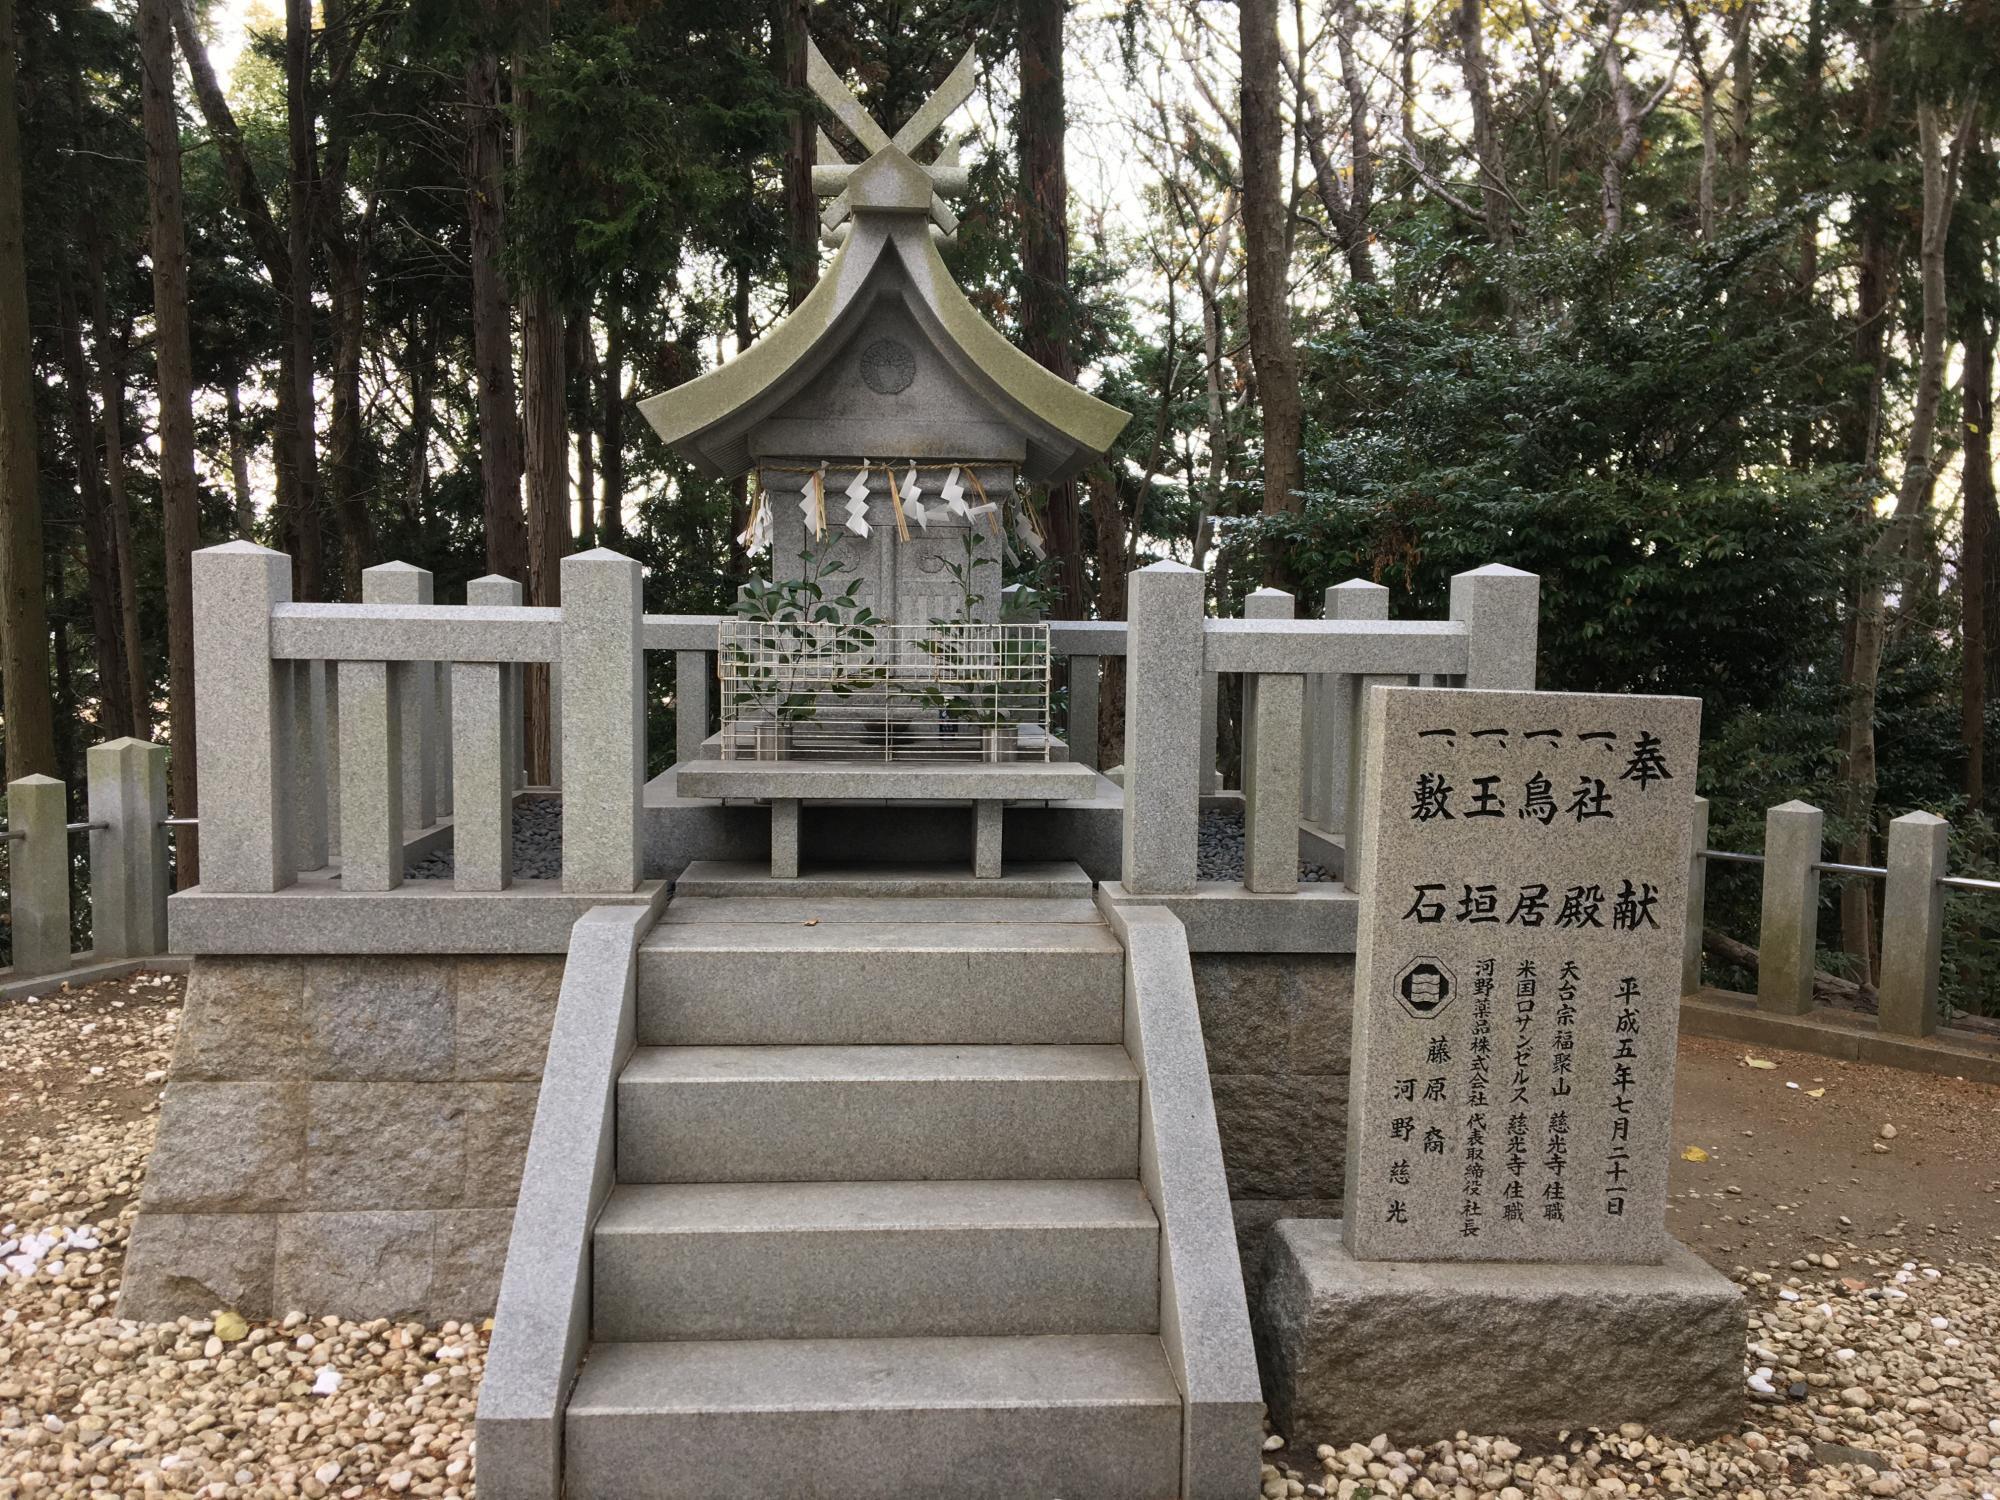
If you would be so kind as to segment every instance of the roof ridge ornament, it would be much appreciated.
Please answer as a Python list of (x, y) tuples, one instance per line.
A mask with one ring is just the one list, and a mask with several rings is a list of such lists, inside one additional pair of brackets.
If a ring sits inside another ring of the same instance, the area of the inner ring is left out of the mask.
[(809, 37), (807, 41), (807, 82), (817, 97), (870, 155), (861, 165), (849, 164), (824, 128), (817, 132), (818, 160), (812, 172), (815, 193), (833, 199), (822, 214), (823, 236), (833, 243), (856, 208), (902, 208), (898, 194), (874, 203), (865, 191), (857, 194), (855, 178), (873, 176), (865, 170), (881, 161), (884, 176), (893, 173), (899, 157), (922, 173), (931, 187), (928, 212), (940, 238), (949, 242), (959, 223), (943, 196), (964, 194), (969, 186), (969, 173), (959, 163), (956, 143), (943, 143), (934, 163), (915, 163), (914, 154), (970, 96), (978, 80), (975, 52), (969, 47), (950, 74), (893, 136), (875, 120)]

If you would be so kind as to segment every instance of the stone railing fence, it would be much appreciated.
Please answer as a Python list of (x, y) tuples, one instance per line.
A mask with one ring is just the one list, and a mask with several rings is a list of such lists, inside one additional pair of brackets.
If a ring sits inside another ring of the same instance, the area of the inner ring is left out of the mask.
[[(166, 902), (169, 885), (166, 747), (127, 737), (90, 748), (86, 754), (87, 820), (68, 822), (66, 785), (41, 774), (16, 780), (7, 786), (6, 849), (12, 967), (0, 973), (0, 982), (64, 973), (82, 967), (159, 956), (167, 951)], [(73, 951), (72, 890), (72, 838), (87, 835), (91, 944), (82, 954)]]
[(423, 830), (450, 828), (454, 885), (459, 891), (498, 892), (512, 887), (512, 807), (522, 784), (522, 675), (528, 666), (548, 667), (559, 707), (552, 763), (565, 796), (560, 888), (589, 895), (632, 892), (640, 881), (639, 801), (645, 761), (639, 563), (600, 548), (562, 560), (563, 609), (523, 607), (519, 583), (493, 576), (472, 582), (464, 605), (436, 605), (429, 573), (397, 562), (366, 570), (360, 604), (294, 604), (285, 554), (236, 541), (195, 554), (196, 731), (200, 770), (202, 888), (209, 893), (270, 893), (290, 887), (338, 853), (340, 890), (365, 893), (395, 889)]
[(1231, 673), (1243, 678), (1244, 884), (1252, 894), (1297, 893), (1301, 822), (1346, 838), (1349, 869), (1356, 864), (1345, 809), (1362, 805), (1368, 792), (1362, 758), (1369, 687), (1418, 684), (1527, 690), (1534, 687), (1540, 587), (1537, 576), (1497, 565), (1458, 574), (1451, 581), (1449, 619), (1395, 622), (1387, 618), (1388, 589), (1357, 579), (1326, 590), (1323, 619), (1296, 619), (1294, 596), (1270, 588), (1249, 595), (1243, 619), (1205, 619), (1202, 574), (1178, 564), (1160, 563), (1131, 575), (1127, 622), (1123, 626), (1051, 621), (1052, 644), (1071, 653), (1071, 741), (1095, 742), (1095, 693), (1087, 692), (1079, 715), (1076, 683), (1095, 680), (1093, 657), (1112, 654), (1116, 629), (1127, 660), (1125, 760), (1127, 799), (1123, 885), (1133, 895), (1184, 895), (1197, 887), (1200, 799), (1216, 790), (1216, 679)]
[[(426, 830), (450, 828), (457, 890), (509, 889), (511, 805), (521, 787), (521, 670), (546, 666), (558, 721), (552, 778), (564, 793), (561, 889), (581, 893), (632, 892), (640, 879), (639, 805), (644, 766), (643, 653), (675, 653), (677, 760), (698, 759), (712, 720), (718, 615), (643, 615), (638, 563), (600, 548), (563, 560), (562, 609), (522, 607), (520, 585), (499, 577), (474, 580), (463, 605), (435, 604), (431, 575), (401, 562), (366, 570), (361, 604), (293, 604), (289, 558), (244, 541), (196, 554), (195, 613), (204, 891), (257, 894), (285, 889), (338, 854), (340, 890), (392, 890)], [(1102, 661), (1122, 655), (1128, 662), (1125, 776), (1136, 812), (1127, 831), (1125, 873), (1133, 894), (1170, 894), (1194, 889), (1201, 798), (1216, 791), (1216, 684), (1230, 674), (1243, 678), (1247, 884), (1254, 894), (1296, 891), (1300, 822), (1336, 836), (1364, 791), (1357, 747), (1368, 686), (1396, 682), (1525, 689), (1534, 686), (1539, 580), (1497, 565), (1456, 576), (1447, 620), (1389, 621), (1387, 589), (1358, 579), (1326, 590), (1324, 619), (1296, 619), (1292, 596), (1270, 589), (1251, 594), (1242, 619), (1205, 619), (1201, 574), (1167, 562), (1133, 574), (1128, 621), (1048, 621), (1052, 654), (1068, 659), (1071, 756), (1094, 763)]]
[(1739, 955), (1757, 969), (1756, 1010), (1777, 1017), (1805, 1016), (1814, 1009), (1816, 989), (1828, 980), (1815, 972), (1822, 877), (1882, 881), (1880, 957), (1876, 988), (1877, 1024), (1882, 1035), (1913, 1039), (1933, 1036), (1940, 1027), (1941, 950), (1946, 896), (1951, 890), (2000, 893), (2000, 882), (1948, 873), (1948, 822), (1924, 811), (1906, 814), (1890, 822), (1885, 866), (1851, 865), (1822, 859), (1824, 812), (1804, 801), (1791, 801), (1767, 810), (1763, 853), (1743, 853), (1708, 849), (1709, 803), (1697, 798), (1682, 992), (1691, 996), (1701, 991), (1708, 864), (1713, 862), (1762, 866), (1761, 910), (1756, 941)]

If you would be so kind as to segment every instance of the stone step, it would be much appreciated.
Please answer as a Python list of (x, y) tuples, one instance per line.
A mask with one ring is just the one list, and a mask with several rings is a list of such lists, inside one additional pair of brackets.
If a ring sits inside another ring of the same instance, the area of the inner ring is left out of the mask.
[(1149, 1335), (969, 1339), (934, 1338), (598, 1344), (591, 1349), (565, 1418), (566, 1493), (595, 1500), (701, 1500), (770, 1493), (775, 1453), (791, 1476), (781, 1489), (820, 1500), (906, 1500), (915, 1495), (949, 1494), (962, 1500), (1164, 1500), (1180, 1493), (1181, 1400), (1157, 1338)]
[(676, 898), (741, 896), (806, 898), (883, 896), (903, 898), (954, 897), (1047, 899), (1091, 897), (1094, 884), (1078, 863), (1066, 860), (1041, 863), (1008, 863), (999, 879), (976, 879), (957, 865), (889, 864), (859, 864), (805, 869), (797, 878), (773, 878), (767, 861), (752, 862), (699, 860), (689, 864), (675, 882)]
[[(1062, 920), (987, 920), (987, 909), (1025, 903), (832, 898), (816, 903), (692, 897), (697, 919), (664, 922), (648, 935), (639, 952), (637, 1008), (638, 1038), (650, 1045), (711, 1046), (898, 1044), (1114, 1043), (1123, 1037), (1123, 950), (1087, 901), (1039, 902)], [(747, 905), (797, 914), (790, 920), (740, 920)], [(713, 901), (730, 920), (699, 920), (700, 904)]]
[(1123, 1047), (1111, 1045), (1025, 1046), (770, 1046), (640, 1047), (618, 1085), (618, 1176), (622, 1182), (742, 1182), (1133, 1178), (1137, 1176), (1139, 1079)]
[(627, 1185), (616, 1188), (593, 1233), (593, 1337), (621, 1341), (1157, 1332), (1158, 1325), (1158, 1220), (1137, 1181), (1077, 1181), (788, 1183)]

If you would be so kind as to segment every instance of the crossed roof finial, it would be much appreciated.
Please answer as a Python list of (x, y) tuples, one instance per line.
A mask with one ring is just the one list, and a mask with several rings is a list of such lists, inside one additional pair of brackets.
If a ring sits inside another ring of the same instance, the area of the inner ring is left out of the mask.
[[(954, 235), (958, 222), (942, 195), (963, 193), (968, 187), (968, 173), (958, 164), (956, 144), (944, 145), (934, 163), (914, 163), (913, 155), (971, 95), (976, 82), (975, 56), (969, 48), (951, 73), (892, 138), (870, 114), (809, 38), (806, 79), (813, 92), (869, 154), (869, 161), (888, 150), (908, 160), (931, 180), (930, 219), (944, 238)], [(815, 193), (833, 200), (822, 213), (822, 229), (829, 238), (850, 218), (854, 204), (848, 187), (859, 167), (848, 162), (823, 128), (818, 133), (818, 160), (813, 173)]]

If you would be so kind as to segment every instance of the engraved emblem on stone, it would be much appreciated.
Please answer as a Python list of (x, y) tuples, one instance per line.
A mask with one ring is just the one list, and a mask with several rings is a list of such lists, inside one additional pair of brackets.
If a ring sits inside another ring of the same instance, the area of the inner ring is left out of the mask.
[(1414, 1018), (1422, 1020), (1435, 1016), (1447, 1008), (1455, 997), (1455, 980), (1450, 970), (1438, 960), (1420, 955), (1397, 975), (1396, 992), (1405, 1011)]
[(878, 338), (861, 351), (860, 372), (864, 383), (878, 395), (895, 395), (907, 389), (914, 380), (916, 366), (913, 352), (902, 342), (892, 338)]

